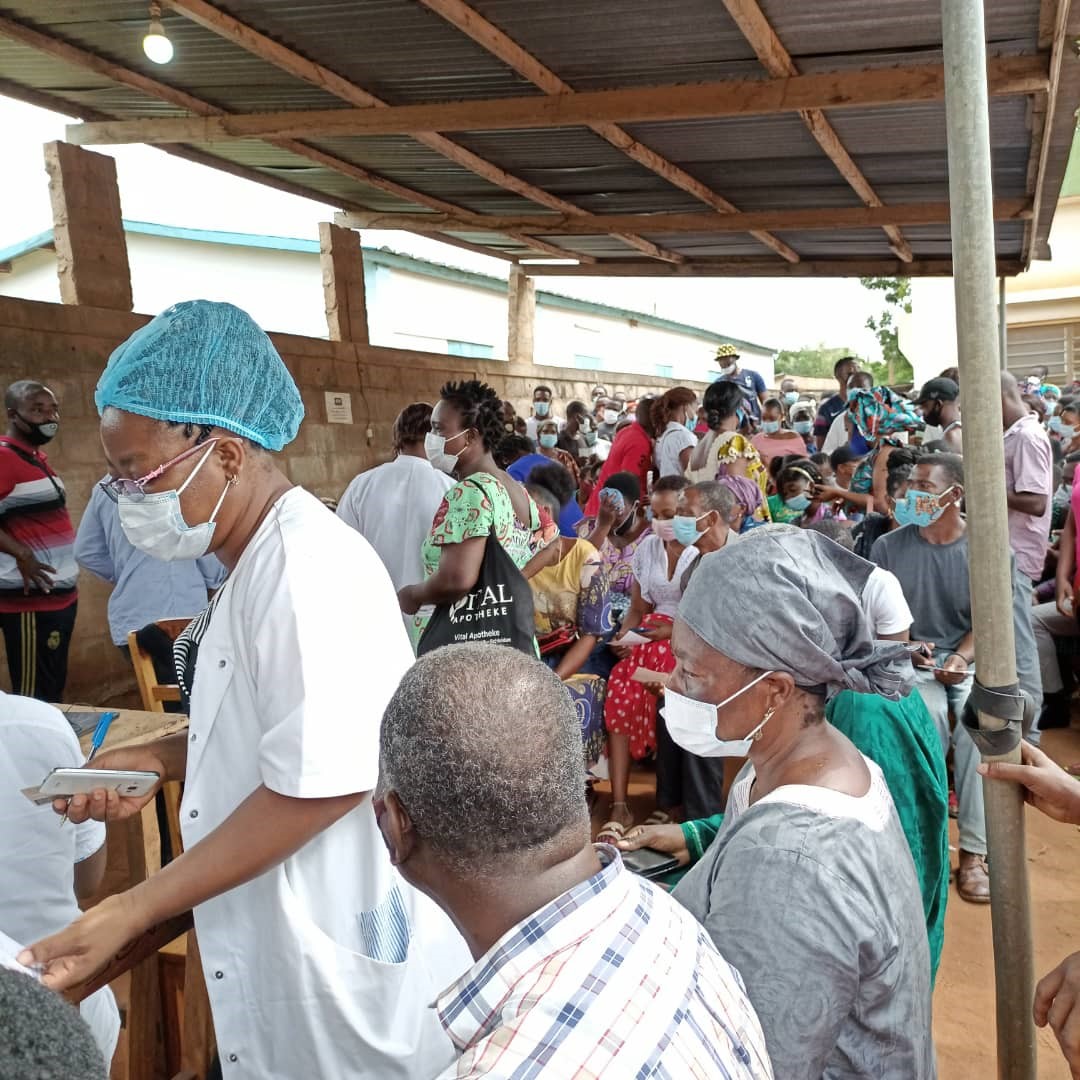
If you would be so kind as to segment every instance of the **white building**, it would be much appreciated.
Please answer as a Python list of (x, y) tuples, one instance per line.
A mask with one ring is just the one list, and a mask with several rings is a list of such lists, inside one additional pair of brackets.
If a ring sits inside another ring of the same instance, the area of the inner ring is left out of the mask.
[[(125, 220), (135, 311), (155, 314), (180, 299), (199, 298), (231, 302), (247, 310), (265, 330), (327, 337), (318, 242), (312, 240), (189, 229)], [(533, 356), (536, 363), (588, 370), (631, 373), (704, 383), (716, 377), (715, 346), (725, 341), (740, 347), (743, 366), (756, 370), (773, 386), (774, 349), (657, 316), (537, 290)], [(364, 249), (365, 283), (371, 344), (473, 357), (506, 358), (507, 280), (380, 249)], [(60, 301), (51, 229), (0, 252), (0, 295), (55, 302)]]

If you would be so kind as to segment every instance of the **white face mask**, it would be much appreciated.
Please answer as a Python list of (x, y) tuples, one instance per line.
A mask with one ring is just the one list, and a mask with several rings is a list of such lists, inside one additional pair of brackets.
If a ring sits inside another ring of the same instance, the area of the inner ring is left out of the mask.
[(431, 465), (435, 468), (451, 476), (458, 462), (459, 454), (448, 454), (444, 452), (447, 441), (453, 441), (468, 433), (467, 430), (459, 433), (448, 440), (444, 436), (429, 432), (425, 437), (425, 453)]
[(605, 409), (602, 414), (603, 422), (607, 425), (613, 425), (618, 421), (619, 415), (617, 411), (613, 409)]
[(233, 481), (228, 481), (208, 521), (195, 526), (189, 526), (184, 519), (179, 498), (214, 450), (211, 445), (179, 489), (156, 493), (146, 493), (140, 500), (120, 493), (117, 500), (121, 525), (127, 538), (134, 547), (161, 561), (194, 560), (208, 553), (215, 529), (215, 518)]
[(684, 750), (699, 757), (745, 757), (771, 715), (767, 716), (741, 740), (719, 740), (716, 735), (718, 711), (740, 696), (773, 672), (767, 670), (719, 704), (702, 702), (686, 697), (668, 688), (665, 692), (665, 702), (662, 712), (669, 734), (674, 742)]
[(723, 376), (730, 375), (736, 371), (737, 365), (734, 363), (724, 365), (720, 365), (720, 370)]

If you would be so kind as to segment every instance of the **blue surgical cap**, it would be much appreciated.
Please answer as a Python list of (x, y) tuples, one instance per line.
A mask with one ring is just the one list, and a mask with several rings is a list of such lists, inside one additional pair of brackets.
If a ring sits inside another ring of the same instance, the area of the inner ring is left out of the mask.
[(296, 437), (304, 412), (300, 394), (291, 376), (268, 337), (247, 313), (228, 303), (193, 300), (173, 305), (139, 330), (113, 352), (96, 388), (95, 401), (100, 415), (107, 406), (155, 419), (220, 427), (247, 438), (268, 450), (279, 451)]

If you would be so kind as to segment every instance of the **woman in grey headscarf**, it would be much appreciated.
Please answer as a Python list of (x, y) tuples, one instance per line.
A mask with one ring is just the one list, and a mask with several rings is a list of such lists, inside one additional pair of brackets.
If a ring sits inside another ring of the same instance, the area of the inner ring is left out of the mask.
[(904, 644), (871, 641), (859, 600), (872, 566), (813, 532), (782, 533), (764, 528), (702, 560), (681, 602), (671, 641), (677, 664), (667, 691), (664, 713), (669, 733), (686, 750), (704, 756), (750, 756), (733, 786), (720, 832), (703, 858), (680, 883), (674, 895), (706, 926), (720, 950), (739, 968), (763, 1027), (776, 1074), (786, 1079), (827, 1077), (922, 1078), (936, 1076), (932, 1039), (929, 956), (922, 904), (911, 855), (880, 769), (824, 719), (826, 699), (844, 688), (894, 699), (909, 691), (913, 676)]

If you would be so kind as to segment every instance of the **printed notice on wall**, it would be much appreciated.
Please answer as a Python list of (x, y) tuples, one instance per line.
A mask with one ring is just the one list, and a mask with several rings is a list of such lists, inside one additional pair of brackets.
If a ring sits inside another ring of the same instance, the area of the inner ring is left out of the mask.
[(353, 420), (351, 404), (351, 397), (350, 393), (327, 391), (325, 395), (327, 418), (328, 423), (352, 424)]

